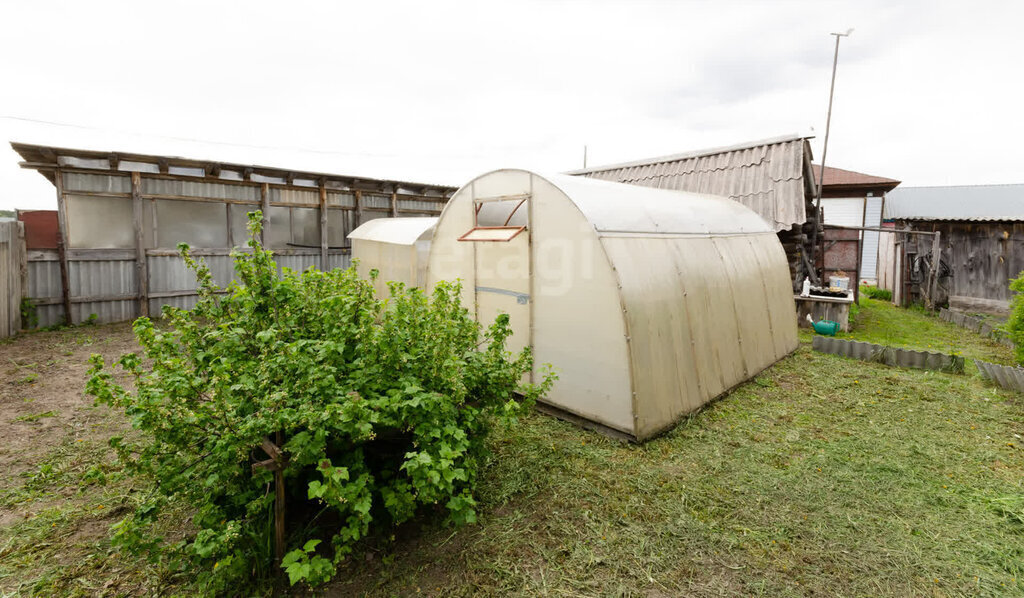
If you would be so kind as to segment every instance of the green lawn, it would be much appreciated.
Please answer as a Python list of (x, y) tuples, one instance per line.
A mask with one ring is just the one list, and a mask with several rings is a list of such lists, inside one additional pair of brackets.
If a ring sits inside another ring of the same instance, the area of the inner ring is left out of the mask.
[[(806, 332), (796, 353), (657, 439), (640, 446), (625, 444), (538, 413), (494, 437), (492, 457), (479, 489), (480, 523), (457, 529), (424, 518), (366, 546), (323, 592), (335, 596), (748, 596), (1018, 596), (1024, 594), (1024, 408), (1021, 397), (986, 384), (969, 369), (966, 375), (899, 369), (812, 352)], [(83, 486), (82, 475), (104, 452), (88, 441), (61, 443), (41, 463), (52, 465), (44, 477), (30, 473), (9, 487), (3, 503), (30, 515), (0, 527), (0, 592), (53, 594), (188, 593), (187, 579), (172, 577), (110, 552), (101, 527), (86, 542), (87, 550), (72, 549), (83, 528), (78, 521), (113, 523), (96, 513), (131, 502), (132, 482)], [(968, 356), (1009, 362), (1009, 350), (919, 312), (898, 310), (881, 301), (865, 301), (850, 337), (936, 350), (955, 348)]]
[(1012, 349), (995, 341), (967, 331), (963, 328), (941, 320), (937, 316), (918, 308), (896, 309), (889, 302), (862, 297), (859, 312), (854, 319), (853, 326), (849, 333), (840, 333), (839, 337), (899, 347), (948, 353), (959, 353), (971, 359), (978, 358), (1000, 364), (1013, 364)]

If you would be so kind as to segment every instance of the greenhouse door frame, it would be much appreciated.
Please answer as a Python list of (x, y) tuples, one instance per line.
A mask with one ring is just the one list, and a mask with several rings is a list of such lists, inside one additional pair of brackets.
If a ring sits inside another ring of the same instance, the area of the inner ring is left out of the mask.
[[(529, 225), (533, 216), (532, 189), (530, 193), (512, 196), (473, 198), (474, 226), (460, 237), (459, 241), (473, 243), (474, 303), (477, 320), (486, 330), (501, 313), (508, 314), (512, 334), (506, 342), (506, 350), (516, 354), (524, 348), (533, 346), (533, 256), (532, 237)], [(478, 219), (483, 204), (508, 202), (511, 209), (501, 226), (481, 226)], [(527, 225), (509, 225), (513, 217), (525, 205), (527, 212)], [(532, 370), (525, 379), (533, 381)]]

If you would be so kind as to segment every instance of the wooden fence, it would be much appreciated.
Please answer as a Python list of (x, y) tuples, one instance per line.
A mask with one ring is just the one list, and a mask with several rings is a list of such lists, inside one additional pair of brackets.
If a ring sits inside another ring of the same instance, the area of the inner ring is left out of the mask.
[(21, 324), (21, 303), (23, 283), (25, 272), (25, 260), (24, 228), (20, 222), (12, 221), (2, 221), (0, 225), (0, 339), (12, 336), (20, 330)]

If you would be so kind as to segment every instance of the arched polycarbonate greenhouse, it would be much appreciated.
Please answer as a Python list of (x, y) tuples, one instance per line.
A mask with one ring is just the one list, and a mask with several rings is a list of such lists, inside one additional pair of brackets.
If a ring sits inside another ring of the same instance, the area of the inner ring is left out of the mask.
[(388, 295), (387, 281), (403, 282), (408, 287), (425, 287), (428, 252), (438, 217), (404, 217), (399, 218), (379, 218), (366, 222), (347, 235), (351, 242), (352, 254), (360, 276), (367, 277), (371, 269), (378, 269), (378, 276), (374, 282), (375, 290), (380, 298)]
[(480, 176), (461, 188), (447, 204), (434, 231), (427, 272), (427, 288), (438, 281), (462, 279), (464, 303), (481, 322), (489, 323), (500, 313), (508, 313), (513, 331), (510, 350), (533, 345), (536, 374), (545, 362), (553, 365), (560, 377), (544, 403), (641, 441), (669, 428), (678, 420), (784, 357), (797, 347), (795, 311), (786, 257), (773, 228), (748, 208), (725, 198), (626, 185), (562, 175), (544, 176), (521, 170), (499, 170)]

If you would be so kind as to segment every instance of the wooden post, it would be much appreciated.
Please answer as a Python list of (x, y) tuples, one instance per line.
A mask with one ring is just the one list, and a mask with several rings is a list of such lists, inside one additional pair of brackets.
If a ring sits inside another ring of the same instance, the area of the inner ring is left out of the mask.
[(397, 191), (396, 189), (392, 191), (390, 201), (391, 217), (394, 218), (398, 217), (397, 196)]
[(931, 252), (932, 264), (930, 270), (929, 287), (929, 296), (932, 310), (936, 308), (937, 282), (941, 259), (941, 232), (936, 229), (933, 239)]
[(262, 229), (260, 238), (260, 242), (264, 249), (268, 248), (269, 244), (270, 214), (270, 201), (269, 186), (266, 182), (261, 185), (261, 200), (262, 222)]
[(328, 240), (329, 242), (328, 229), (327, 194), (325, 185), (325, 181), (321, 180), (319, 187), (320, 230), (320, 248), (321, 252), (320, 259), (320, 267), (321, 271), (325, 272), (329, 270), (328, 257)]
[(55, 173), (55, 184), (57, 193), (58, 209), (58, 226), (57, 245), (62, 287), (62, 301), (64, 312), (64, 321), (69, 327), (72, 323), (68, 265), (66, 244), (67, 240), (67, 217), (61, 168), (56, 168)]
[(362, 211), (361, 190), (356, 189), (354, 193), (354, 201), (355, 205), (354, 218), (354, 228), (358, 228), (361, 223), (362, 219)]
[(909, 236), (910, 227), (906, 226), (904, 230), (905, 233), (901, 257), (901, 266), (903, 278), (902, 281), (903, 286), (902, 291), (902, 297), (901, 306), (905, 307), (909, 305), (909, 292), (911, 283), (910, 278), (911, 265), (908, 262), (907, 244), (909, 243), (910, 235)]
[(22, 326), (20, 311), (21, 302), (29, 296), (27, 251), (24, 224), (19, 222), (19, 228), (18, 232), (19, 238), (18, 242), (19, 260), (19, 282), (18, 287), (20, 292), (20, 296), (16, 297), (18, 309), (17, 312), (18, 322), (18, 326), (16, 330), (20, 330)]
[(134, 170), (131, 174), (131, 188), (133, 212), (133, 224), (135, 236), (137, 291), (138, 313), (139, 317), (149, 317), (148, 279), (148, 267), (143, 230), (143, 205), (141, 195), (141, 173)]
[(285, 467), (285, 459), (279, 448), (282, 444), (282, 438), (279, 431), (275, 437), (276, 444), (268, 438), (263, 439), (261, 447), (270, 459), (253, 464), (252, 468), (254, 472), (258, 469), (267, 469), (274, 472), (275, 497), (274, 511), (275, 531), (275, 563), (279, 568), (284, 557), (285, 545), (285, 491), (283, 471)]
[(857, 245), (857, 249), (856, 270), (853, 275), (852, 280), (854, 287), (854, 300), (857, 305), (860, 305), (859, 300), (860, 274), (862, 263), (862, 256), (864, 248), (864, 244), (865, 232), (860, 230)]
[(231, 203), (225, 203), (226, 223), (226, 233), (227, 245), (229, 249), (233, 249), (235, 246), (235, 242), (233, 236), (233, 229), (231, 219)]

